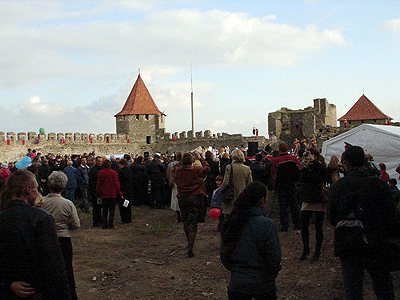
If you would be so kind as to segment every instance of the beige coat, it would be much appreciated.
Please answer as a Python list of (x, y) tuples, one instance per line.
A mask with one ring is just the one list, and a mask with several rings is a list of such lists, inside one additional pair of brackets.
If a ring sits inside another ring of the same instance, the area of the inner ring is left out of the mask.
[(226, 166), (224, 178), (221, 188), (222, 192), (228, 185), (232, 167), (233, 165), (233, 177), (232, 177), (234, 189), (234, 200), (230, 203), (223, 203), (223, 214), (230, 214), (233, 208), (234, 204), (240, 193), (244, 190), (247, 185), (253, 181), (250, 168), (242, 163), (234, 161), (233, 163)]

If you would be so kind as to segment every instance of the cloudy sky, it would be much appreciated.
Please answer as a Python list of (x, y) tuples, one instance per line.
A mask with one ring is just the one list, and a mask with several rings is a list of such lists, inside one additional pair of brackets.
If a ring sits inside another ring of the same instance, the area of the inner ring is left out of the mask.
[(138, 70), (160, 110), (166, 114), (166, 132), (191, 130), (190, 96), (192, 72), (195, 107), (195, 129), (251, 135), (252, 127), (258, 127), (260, 135), (267, 135), (267, 114), (282, 108), (301, 109), (312, 105), (315, 98), (325, 98), (337, 106), (338, 118), (348, 111), (363, 93), (377, 106), (396, 121), (400, 121), (400, 3), (396, 1), (199, 1), (192, 0), (172, 1), (133, 0), (129, 1), (30, 1), (2, 0), (0, 4), (0, 85), (1, 131), (25, 132), (38, 131), (41, 126), (48, 132), (112, 133), (116, 131), (114, 115), (121, 110), (138, 75)]

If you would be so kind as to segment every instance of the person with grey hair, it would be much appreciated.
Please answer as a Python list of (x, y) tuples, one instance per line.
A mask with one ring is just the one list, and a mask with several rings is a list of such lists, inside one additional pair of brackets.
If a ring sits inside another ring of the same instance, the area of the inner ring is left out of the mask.
[(248, 184), (252, 182), (252, 175), (250, 167), (243, 164), (245, 158), (243, 153), (240, 149), (236, 149), (231, 152), (232, 163), (226, 166), (225, 171), (224, 178), (223, 182), (221, 186), (221, 193), (229, 186), (230, 177), (232, 177), (232, 181), (234, 190), (234, 194), (233, 201), (223, 204), (223, 214), (231, 214), (235, 202), (239, 195), (245, 188)]
[(77, 299), (76, 289), (73, 271), (72, 260), (73, 255), (71, 239), (71, 230), (77, 230), (80, 226), (80, 221), (74, 204), (69, 200), (62, 197), (61, 195), (67, 184), (68, 179), (64, 172), (58, 171), (53, 171), (48, 178), (48, 184), (50, 192), (43, 200), (43, 204), (42, 208), (50, 213), (53, 217), (55, 222), (59, 244), (63, 255), (72, 299)]

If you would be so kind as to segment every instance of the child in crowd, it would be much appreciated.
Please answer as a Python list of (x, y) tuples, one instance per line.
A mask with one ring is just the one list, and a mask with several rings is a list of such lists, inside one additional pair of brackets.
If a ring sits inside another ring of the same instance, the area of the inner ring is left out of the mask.
[(386, 165), (383, 163), (379, 163), (380, 170), (381, 174), (382, 177), (380, 178), (386, 182), (388, 182), (390, 178), (388, 173), (386, 171)]
[(7, 163), (1, 163), (0, 168), (0, 193), (3, 188), (5, 183), (9, 177), (11, 173), (8, 168), (8, 167)]
[[(223, 181), (223, 177), (219, 175), (217, 177), (216, 175), (215, 181), (218, 187), (219, 188), (215, 189), (212, 196), (211, 205), (212, 208), (218, 208), (222, 210), (223, 205), (222, 196), (220, 189), (221, 186)], [(224, 215), (221, 211), (221, 213), (219, 217), (219, 222), (217, 228), (212, 229), (216, 232), (220, 232), (224, 221)]]
[(9, 177), (11, 173), (9, 169), (8, 168), (8, 164), (6, 163), (1, 163), (0, 168), (0, 177), (5, 183)]
[(398, 206), (400, 198), (400, 192), (396, 185), (397, 185), (397, 180), (393, 178), (392, 178), (388, 181), (391, 190), (393, 199), (396, 205), (396, 207)]

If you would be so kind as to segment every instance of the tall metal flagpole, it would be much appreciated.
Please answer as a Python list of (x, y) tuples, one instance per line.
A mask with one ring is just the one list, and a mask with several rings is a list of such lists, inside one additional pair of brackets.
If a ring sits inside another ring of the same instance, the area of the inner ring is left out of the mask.
[(194, 136), (194, 112), (193, 95), (193, 89), (192, 72), (192, 62), (191, 65), (191, 111), (192, 127), (192, 132)]

